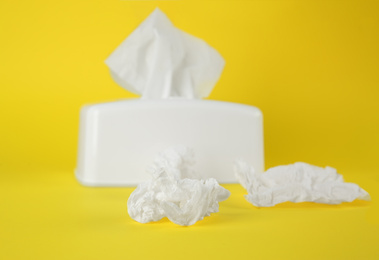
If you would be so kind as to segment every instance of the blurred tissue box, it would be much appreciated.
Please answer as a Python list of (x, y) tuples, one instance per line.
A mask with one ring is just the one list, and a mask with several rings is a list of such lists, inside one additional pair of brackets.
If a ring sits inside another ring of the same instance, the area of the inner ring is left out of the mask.
[(219, 53), (205, 42), (176, 28), (162, 11), (157, 9), (105, 60), (112, 77), (118, 84), (129, 91), (141, 95), (142, 98), (84, 106), (80, 114), (79, 144), (76, 176), (81, 184), (91, 186), (134, 186), (149, 178), (146, 168), (158, 152), (177, 145), (191, 147), (198, 156), (195, 169), (204, 179), (213, 178), (222, 183), (233, 183), (238, 182), (233, 173), (233, 161), (237, 158), (242, 158), (258, 171), (264, 171), (263, 136), (262, 113), (258, 108), (246, 105), (202, 99), (208, 96), (221, 75), (225, 62)]

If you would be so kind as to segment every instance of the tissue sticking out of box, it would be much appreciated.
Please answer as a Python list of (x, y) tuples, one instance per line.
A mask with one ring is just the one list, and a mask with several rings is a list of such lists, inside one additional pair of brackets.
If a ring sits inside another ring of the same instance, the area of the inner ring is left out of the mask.
[(167, 149), (158, 156), (150, 168), (152, 179), (142, 183), (136, 188), (130, 196), (127, 203), (129, 215), (135, 220), (141, 223), (146, 223), (159, 220), (166, 217), (173, 222), (179, 225), (185, 226), (192, 225), (212, 213), (218, 212), (219, 207), (218, 202), (225, 200), (230, 196), (230, 192), (224, 188), (220, 186), (216, 180), (212, 178), (204, 180), (200, 179), (196, 179), (192, 166), (194, 164), (193, 153), (190, 149), (183, 147)]
[(252, 167), (243, 161), (237, 161), (234, 168), (236, 177), (244, 188), (249, 192), (245, 197), (249, 202), (258, 207), (270, 207), (280, 203), (288, 201), (295, 202), (312, 202), (328, 204), (339, 204), (343, 202), (350, 202), (356, 199), (370, 200), (369, 194), (364, 190), (360, 188), (357, 184), (344, 182), (342, 175), (338, 174), (334, 168), (328, 167), (323, 168), (300, 162), (290, 165), (273, 167), (263, 173), (256, 173)]
[(202, 40), (188, 34), (175, 27), (164, 13), (157, 8), (134, 32), (127, 38), (121, 44), (105, 61), (110, 70), (112, 78), (122, 87), (136, 94), (142, 95), (142, 98), (159, 99), (174, 97), (197, 98), (204, 98), (208, 96), (221, 75), (225, 62), (218, 52)]

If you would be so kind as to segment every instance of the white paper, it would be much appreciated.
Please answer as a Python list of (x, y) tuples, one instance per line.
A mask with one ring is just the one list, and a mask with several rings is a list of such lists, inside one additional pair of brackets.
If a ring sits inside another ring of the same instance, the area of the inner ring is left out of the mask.
[(191, 168), (194, 163), (193, 152), (187, 148), (182, 147), (167, 150), (158, 156), (150, 168), (152, 179), (143, 183), (139, 184), (137, 188), (130, 196), (127, 203), (129, 215), (135, 220), (141, 223), (146, 223), (154, 221), (158, 221), (164, 217), (179, 225), (185, 226), (192, 225), (212, 213), (218, 212), (218, 202), (225, 200), (230, 196), (230, 192), (224, 188), (220, 186), (216, 180), (212, 178), (205, 180), (197, 179), (193, 179), (196, 175)]
[(162, 11), (157, 8), (107, 59), (106, 63), (110, 70), (113, 79), (122, 87), (134, 93), (142, 95), (143, 98), (165, 98), (174, 97), (197, 98), (203, 98), (208, 96), (221, 75), (225, 62), (218, 52), (202, 40), (188, 34), (176, 28)]
[(243, 187), (248, 191), (248, 195), (245, 196), (248, 201), (254, 205), (260, 207), (270, 207), (280, 203), (288, 201), (295, 202), (312, 202), (328, 204), (338, 204), (344, 202), (350, 202), (356, 199), (370, 200), (369, 194), (364, 190), (360, 188), (357, 184), (344, 182), (342, 175), (338, 174), (335, 168), (327, 167), (323, 168), (300, 162), (290, 165), (273, 167), (263, 173), (258, 173), (253, 170), (255, 169), (242, 160), (235, 163), (235, 175)]

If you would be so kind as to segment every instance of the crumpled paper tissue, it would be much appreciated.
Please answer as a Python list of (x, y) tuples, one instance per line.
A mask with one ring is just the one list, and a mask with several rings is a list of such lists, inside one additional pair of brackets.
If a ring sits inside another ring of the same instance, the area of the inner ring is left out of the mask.
[(338, 174), (335, 168), (327, 167), (323, 168), (300, 162), (290, 165), (273, 167), (263, 173), (256, 173), (252, 167), (242, 160), (235, 162), (235, 174), (240, 183), (249, 192), (245, 197), (249, 202), (258, 207), (270, 207), (280, 203), (288, 201), (295, 202), (312, 202), (328, 204), (338, 204), (344, 202), (350, 202), (356, 199), (370, 200), (369, 194), (364, 190), (360, 188), (357, 184), (344, 182), (342, 175)]
[(212, 213), (218, 212), (219, 207), (218, 202), (225, 200), (230, 196), (230, 192), (224, 188), (220, 186), (216, 180), (212, 178), (204, 180), (197, 179), (192, 167), (194, 163), (194, 157), (193, 153), (190, 149), (183, 147), (178, 148), (172, 148), (165, 151), (158, 156), (150, 168), (150, 173), (153, 175), (151, 180), (139, 184), (130, 196), (127, 203), (129, 215), (135, 220), (141, 223), (146, 223), (159, 220), (166, 217), (173, 222), (179, 225), (185, 226), (192, 225)]
[(174, 97), (197, 98), (203, 98), (208, 96), (221, 75), (225, 62), (218, 52), (202, 40), (188, 34), (175, 27), (164, 13), (157, 8), (133, 33), (108, 57), (105, 63), (109, 68), (113, 79), (122, 87), (134, 93), (142, 95), (142, 98), (165, 98)]

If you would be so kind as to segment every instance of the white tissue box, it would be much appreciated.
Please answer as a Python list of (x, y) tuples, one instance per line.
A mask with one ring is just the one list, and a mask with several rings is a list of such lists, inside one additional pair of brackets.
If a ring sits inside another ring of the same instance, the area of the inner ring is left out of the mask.
[(251, 165), (258, 171), (264, 171), (263, 133), (262, 113), (258, 108), (246, 105), (216, 101), (174, 98), (166, 100), (154, 100), (134, 99), (86, 106), (82, 108), (80, 118), (78, 162), (76, 176), (80, 183), (89, 186), (135, 186), (139, 183), (150, 178), (146, 169), (151, 164), (158, 153), (170, 147), (186, 146), (192, 149), (196, 155), (194, 169), (203, 179), (212, 177), (223, 183), (233, 183), (237, 182), (233, 172), (233, 162), (237, 159), (243, 159)]

